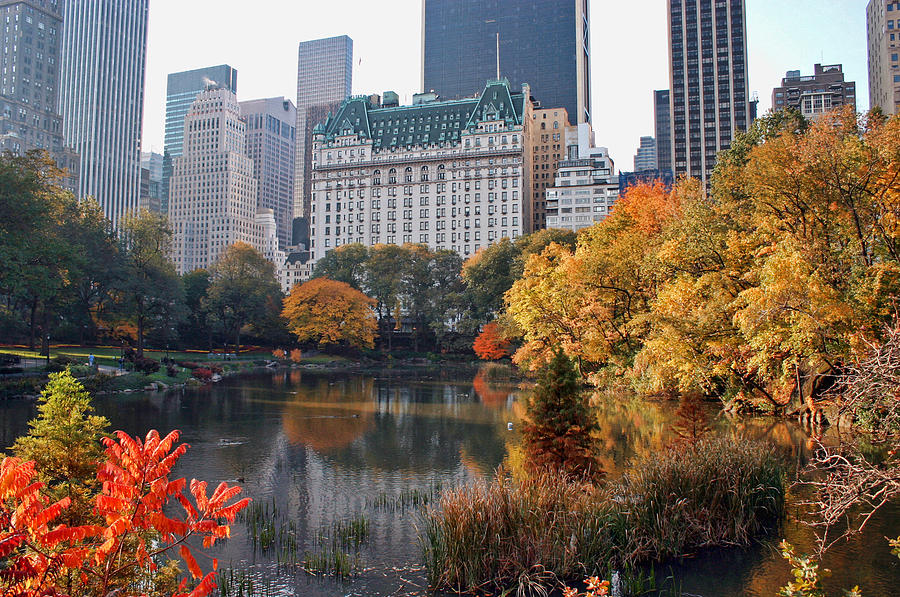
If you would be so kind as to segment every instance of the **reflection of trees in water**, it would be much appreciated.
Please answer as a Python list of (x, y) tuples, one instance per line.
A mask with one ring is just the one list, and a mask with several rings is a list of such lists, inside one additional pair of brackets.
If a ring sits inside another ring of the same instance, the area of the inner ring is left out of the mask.
[(320, 453), (331, 465), (352, 469), (364, 469), (420, 471), (429, 470), (456, 470), (460, 465), (460, 454), (467, 454), (467, 464), (475, 470), (490, 471), (502, 461), (505, 451), (502, 434), (506, 417), (486, 410), (475, 401), (469, 386), (433, 380), (419, 383), (354, 376), (306, 377), (306, 380), (282, 411), (282, 429), (291, 444), (303, 445)]

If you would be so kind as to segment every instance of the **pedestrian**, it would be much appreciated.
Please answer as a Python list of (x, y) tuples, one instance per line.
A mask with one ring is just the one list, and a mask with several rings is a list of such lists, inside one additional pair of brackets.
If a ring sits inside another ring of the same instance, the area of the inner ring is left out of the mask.
[(88, 358), (89, 366), (89, 367), (93, 368), (95, 359), (93, 354), (91, 353)]

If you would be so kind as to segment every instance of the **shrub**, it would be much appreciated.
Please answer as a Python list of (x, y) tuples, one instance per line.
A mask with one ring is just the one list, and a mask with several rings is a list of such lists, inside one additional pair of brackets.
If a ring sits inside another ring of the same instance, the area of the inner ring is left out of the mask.
[(201, 381), (206, 382), (210, 381), (213, 375), (213, 371), (207, 368), (199, 367), (192, 371), (192, 376)]
[(160, 363), (157, 361), (152, 359), (141, 357), (136, 357), (134, 360), (134, 367), (136, 371), (147, 374), (151, 374), (160, 370)]
[(173, 378), (177, 377), (178, 373), (177, 369), (174, 365), (170, 364), (166, 366), (166, 372), (167, 376)]
[(293, 349), (290, 353), (290, 360), (295, 363), (300, 363), (302, 359), (302, 351), (299, 349)]
[(784, 513), (784, 466), (772, 449), (762, 444), (716, 438), (682, 446), (644, 460), (618, 482), (602, 486), (586, 484), (552, 470), (519, 482), (500, 474), (493, 481), (444, 492), (438, 505), (430, 507), (424, 515), (423, 545), (426, 565), (432, 589), (475, 592), (515, 588), (530, 594), (538, 584), (545, 589), (562, 589), (561, 581), (607, 572), (607, 566), (623, 569), (646, 563), (663, 561), (708, 546), (745, 545), (776, 526)]
[(64, 371), (67, 367), (81, 364), (81, 361), (72, 357), (65, 355), (58, 355), (50, 360), (48, 367), (48, 370), (52, 372), (59, 372)]
[(196, 362), (186, 361), (177, 361), (176, 363), (180, 366), (187, 369), (192, 370), (202, 367), (203, 366)]

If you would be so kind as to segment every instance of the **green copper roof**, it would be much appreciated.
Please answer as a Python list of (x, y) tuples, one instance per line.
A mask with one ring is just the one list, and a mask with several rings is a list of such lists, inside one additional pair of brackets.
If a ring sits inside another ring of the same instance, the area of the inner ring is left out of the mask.
[(383, 108), (372, 104), (367, 96), (354, 96), (344, 101), (334, 115), (329, 115), (321, 131), (318, 125), (313, 132), (325, 135), (326, 140), (333, 140), (336, 136), (346, 134), (357, 134), (372, 141), (375, 149), (380, 149), (412, 145), (438, 144), (442, 142), (458, 143), (463, 130), (477, 125), (478, 121), (490, 116), (495, 120), (503, 120), (512, 126), (522, 123), (525, 96), (523, 92), (511, 93), (506, 79), (497, 81), (489, 81), (480, 97), (448, 101), (435, 101), (409, 106)]

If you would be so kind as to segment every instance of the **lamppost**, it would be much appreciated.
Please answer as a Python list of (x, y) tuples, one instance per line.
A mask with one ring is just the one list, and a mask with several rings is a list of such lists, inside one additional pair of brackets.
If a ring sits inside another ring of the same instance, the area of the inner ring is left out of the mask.
[(46, 336), (46, 363), (49, 368), (50, 360), (50, 340), (51, 338), (49, 332)]

